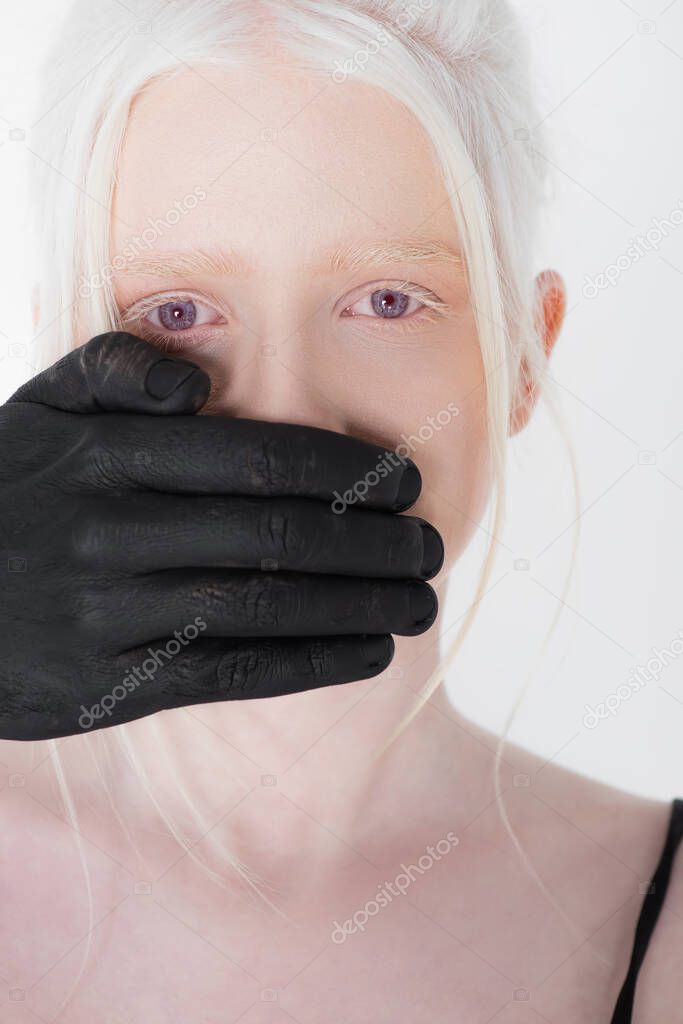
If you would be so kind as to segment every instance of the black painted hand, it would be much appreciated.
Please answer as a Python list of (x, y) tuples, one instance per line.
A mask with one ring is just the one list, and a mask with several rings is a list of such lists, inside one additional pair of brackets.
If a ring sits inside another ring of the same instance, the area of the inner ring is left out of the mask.
[[(408, 459), (388, 464), (385, 450), (331, 431), (289, 424), (195, 415), (208, 398), (210, 379), (194, 364), (168, 356), (133, 335), (115, 332), (94, 338), (21, 387), (0, 410), (0, 434), (3, 456), (0, 468), (0, 738), (45, 739), (113, 725), (169, 708), (212, 701), (268, 697), (371, 677), (382, 671), (394, 657), (392, 634), (417, 635), (434, 623), (437, 607), (435, 592), (426, 582), (443, 564), (443, 545), (437, 532), (420, 518), (395, 515), (414, 503), (422, 486), (418, 470)], [(371, 479), (365, 499), (334, 510), (334, 498)]]

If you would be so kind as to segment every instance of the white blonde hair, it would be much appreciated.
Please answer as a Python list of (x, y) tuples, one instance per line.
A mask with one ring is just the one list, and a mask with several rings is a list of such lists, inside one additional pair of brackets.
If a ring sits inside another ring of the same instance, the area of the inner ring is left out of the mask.
[[(558, 403), (550, 391), (533, 280), (533, 245), (545, 182), (531, 140), (538, 117), (529, 80), (529, 54), (517, 20), (507, 0), (175, 0), (136, 0), (134, 12), (112, 0), (76, 1), (47, 61), (42, 103), (47, 112), (33, 130), (29, 144), (40, 157), (33, 162), (31, 184), (36, 246), (43, 258), (39, 273), (44, 366), (71, 349), (77, 337), (85, 338), (121, 326), (111, 287), (106, 283), (88, 298), (86, 323), (78, 323), (78, 287), (110, 264), (110, 222), (117, 167), (132, 100), (154, 80), (197, 66), (237, 67), (273, 59), (263, 45), (264, 29), (304, 67), (327, 75), (336, 83), (350, 76), (388, 91), (414, 113), (429, 138), (449, 196), (464, 255), (485, 373), (488, 435), (494, 480), (491, 540), (476, 592), (457, 638), (429, 681), (403, 728), (435, 690), (460, 647), (488, 584), (496, 540), (504, 520), (507, 441), (511, 416), (527, 383), (541, 390), (556, 415)], [(111, 741), (121, 745), (172, 833), (186, 850), (180, 830), (157, 801), (125, 724), (87, 737), (98, 769)], [(557, 910), (567, 919), (520, 848), (502, 803), (498, 774), (504, 735), (495, 758), (496, 791), (504, 822), (525, 862)], [(77, 814), (53, 743), (55, 767), (70, 820), (78, 833)], [(226, 860), (253, 883), (249, 869), (224, 849)], [(157, 715), (149, 719), (150, 736), (163, 733), (163, 721)], [(62, 742), (84, 744), (85, 736)]]

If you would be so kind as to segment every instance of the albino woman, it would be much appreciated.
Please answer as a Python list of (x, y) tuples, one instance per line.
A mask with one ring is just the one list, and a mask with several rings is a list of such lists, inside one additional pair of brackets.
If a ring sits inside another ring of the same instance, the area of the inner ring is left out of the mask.
[[(609, 1023), (629, 967), (637, 921), (665, 841), (672, 806), (607, 787), (512, 745), (466, 720), (447, 700), (442, 682), (485, 593), (503, 519), (507, 441), (525, 427), (539, 397), (554, 399), (545, 369), (565, 316), (565, 289), (559, 274), (531, 270), (542, 180), (532, 147), (519, 140), (519, 127), (537, 124), (524, 42), (505, 0), (427, 0), (406, 6), (392, 0), (102, 0), (94, 5), (78, 0), (51, 54), (35, 146), (33, 198), (42, 257), (35, 295), (44, 366), (100, 332), (122, 328), (200, 365), (212, 378), (209, 414), (314, 425), (394, 449), (411, 436), (424, 485), (414, 513), (434, 524), (445, 541), (446, 561), (433, 583), (443, 606), (450, 576), (473, 537), (485, 527), (491, 546), (466, 617), (437, 643), (440, 622), (420, 637), (397, 637), (393, 664), (377, 678), (272, 699), (192, 706), (56, 742), (3, 745), (2, 760), (31, 783), (3, 793), (3, 977), (18, 997), (7, 997), (2, 1020), (113, 1024), (386, 1022)], [(677, 866), (666, 892), (667, 915), (649, 943), (635, 994), (638, 1024), (679, 1020), (681, 989), (675, 951), (683, 940), (683, 868)], [(623, 1001), (617, 1021), (632, 1019)]]

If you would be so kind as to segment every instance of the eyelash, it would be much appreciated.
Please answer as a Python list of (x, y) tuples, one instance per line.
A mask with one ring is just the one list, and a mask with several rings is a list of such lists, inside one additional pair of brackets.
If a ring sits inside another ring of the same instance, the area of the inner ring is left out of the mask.
[[(436, 323), (451, 311), (451, 307), (429, 290), (404, 280), (401, 284), (384, 283), (374, 284), (372, 289), (344, 308), (343, 312), (383, 290), (390, 290), (419, 300), (425, 308), (414, 312), (407, 317), (385, 318), (363, 314), (348, 314), (348, 319), (366, 319), (384, 329), (384, 324), (390, 324), (393, 330), (407, 331), (420, 329), (427, 323)], [(125, 327), (142, 320), (145, 315), (175, 301), (192, 302), (200, 307), (207, 306), (205, 302), (189, 292), (180, 291), (173, 293), (154, 296), (141, 300), (130, 307), (120, 312), (121, 327)], [(145, 328), (150, 339), (168, 350), (180, 349), (190, 336), (194, 342), (202, 342), (208, 335), (194, 334), (191, 328), (171, 333), (148, 323)], [(225, 323), (199, 325), (198, 330), (208, 327), (225, 327)]]

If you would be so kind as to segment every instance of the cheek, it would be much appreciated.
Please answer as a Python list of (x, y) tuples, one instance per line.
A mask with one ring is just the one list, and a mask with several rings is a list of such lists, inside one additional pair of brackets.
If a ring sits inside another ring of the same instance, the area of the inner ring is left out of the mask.
[[(443, 411), (432, 415), (433, 431), (425, 442), (416, 446), (412, 455), (423, 476), (423, 490), (419, 501), (412, 511), (432, 523), (443, 536), (446, 554), (444, 566), (435, 582), (439, 582), (461, 555), (476, 532), (485, 512), (492, 488), (492, 468), (488, 436), (485, 377), (476, 333), (473, 328), (459, 342), (449, 366), (439, 366), (432, 376), (433, 397), (430, 408)], [(447, 420), (445, 410), (454, 408), (456, 412)]]
[(349, 414), (344, 431), (410, 457), (419, 467), (423, 480), (423, 488), (419, 501), (405, 514), (420, 516), (434, 525), (442, 535), (446, 552), (444, 567), (432, 585), (439, 582), (461, 555), (476, 532), (485, 512), (491, 491), (492, 477), (486, 414), (486, 389), (482, 359), (474, 322), (469, 322), (447, 338), (433, 340), (414, 353), (399, 347), (390, 359), (385, 354), (377, 366), (367, 361), (360, 373), (354, 360), (343, 374), (335, 375), (336, 401), (340, 400), (339, 381), (347, 381), (342, 408)]
[(460, 413), (450, 424), (434, 434), (432, 439), (414, 452), (413, 457), (419, 466), (423, 477), (423, 490), (417, 505), (407, 513), (421, 516), (433, 524), (439, 531), (444, 541), (446, 555), (443, 569), (434, 582), (439, 582), (461, 555), (477, 530), (484, 514), (491, 490), (491, 462), (488, 445), (484, 403), (470, 400), (459, 405)]

